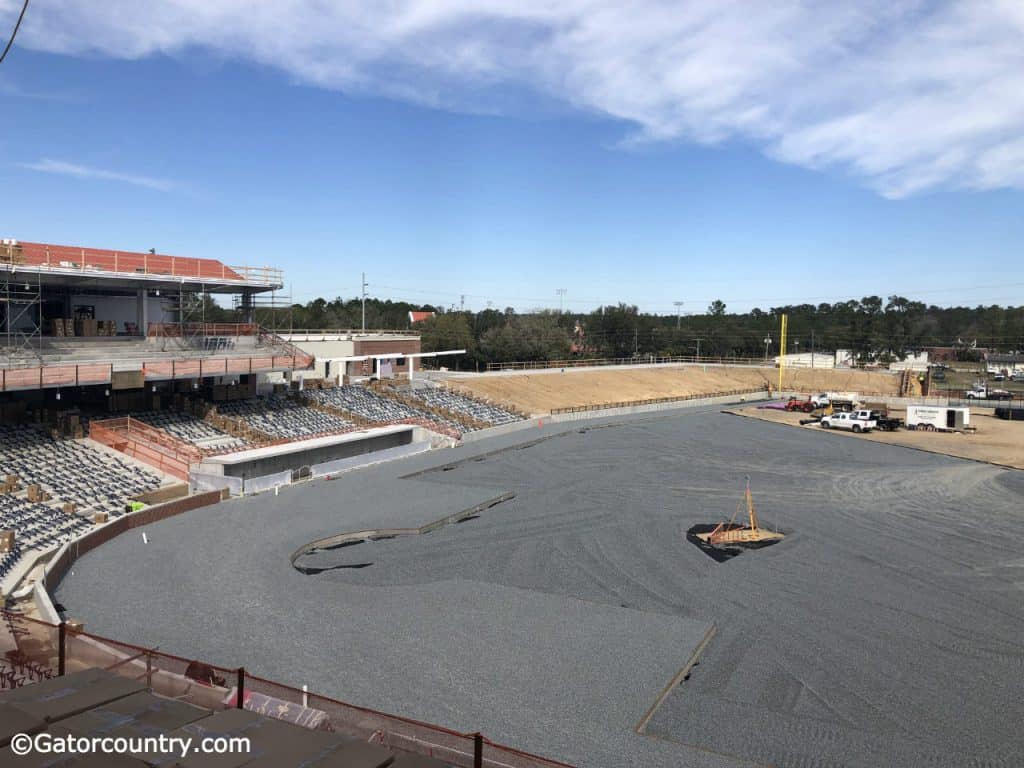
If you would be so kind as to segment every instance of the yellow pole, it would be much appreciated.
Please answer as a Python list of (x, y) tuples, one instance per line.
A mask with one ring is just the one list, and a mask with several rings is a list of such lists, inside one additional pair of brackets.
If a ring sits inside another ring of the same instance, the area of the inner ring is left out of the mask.
[(781, 314), (780, 345), (779, 381), (778, 388), (780, 392), (783, 390), (783, 375), (785, 364), (786, 344), (787, 322), (788, 318), (787, 314)]

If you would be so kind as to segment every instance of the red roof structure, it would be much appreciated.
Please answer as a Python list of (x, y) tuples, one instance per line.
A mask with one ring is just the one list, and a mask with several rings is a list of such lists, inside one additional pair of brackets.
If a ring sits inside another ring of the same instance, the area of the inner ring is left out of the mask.
[(427, 311), (409, 311), (409, 320), (410, 324), (419, 323), (431, 318), (435, 317), (435, 312)]

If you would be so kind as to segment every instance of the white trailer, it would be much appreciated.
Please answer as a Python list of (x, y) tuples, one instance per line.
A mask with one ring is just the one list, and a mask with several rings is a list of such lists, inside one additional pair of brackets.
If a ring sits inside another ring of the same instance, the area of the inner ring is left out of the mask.
[(970, 429), (970, 409), (965, 407), (932, 406), (922, 405), (908, 405), (906, 411), (906, 428), (912, 430), (943, 431), (962, 431)]

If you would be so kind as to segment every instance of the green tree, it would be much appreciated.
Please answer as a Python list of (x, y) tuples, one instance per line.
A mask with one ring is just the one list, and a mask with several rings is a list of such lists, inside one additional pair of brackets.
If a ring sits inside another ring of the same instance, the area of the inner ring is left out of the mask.
[(721, 299), (715, 299), (708, 307), (707, 314), (716, 317), (720, 317), (726, 315), (726, 305)]
[(467, 349), (466, 354), (457, 359), (456, 364), (467, 361), (473, 357), (475, 350), (476, 344), (468, 318), (466, 313), (456, 312), (441, 313), (423, 322), (419, 327), (422, 352), (433, 352), (458, 349)]
[(568, 358), (571, 344), (569, 333), (559, 325), (556, 318), (548, 314), (540, 314), (532, 316), (517, 316), (503, 325), (490, 328), (481, 338), (480, 349), (483, 358), (488, 362), (498, 362), (538, 360), (559, 360)]

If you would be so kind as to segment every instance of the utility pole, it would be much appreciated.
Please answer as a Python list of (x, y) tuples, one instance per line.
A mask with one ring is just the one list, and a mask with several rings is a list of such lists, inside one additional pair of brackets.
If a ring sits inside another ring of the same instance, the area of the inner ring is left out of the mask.
[(681, 309), (684, 303), (683, 301), (674, 301), (673, 303), (677, 308), (677, 330), (679, 330), (681, 326)]
[(694, 362), (699, 362), (700, 354), (700, 346), (701, 338), (695, 338), (694, 340), (696, 343), (696, 361)]
[(560, 314), (564, 313), (564, 297), (567, 292), (567, 288), (557, 288), (556, 291), (560, 298)]
[(465, 298), (465, 294), (461, 294), (460, 297), (460, 312), (464, 312)]
[(365, 335), (366, 327), (366, 289), (368, 286), (366, 279), (365, 271), (362, 274), (362, 331)]
[(634, 350), (633, 355), (635, 358), (638, 354), (638, 329), (635, 325), (634, 330)]
[(770, 334), (765, 337), (764, 341), (765, 347), (765, 354), (764, 359), (766, 363), (768, 359), (769, 346), (771, 343), (771, 339)]
[(815, 338), (814, 331), (812, 328), (811, 333), (811, 368), (813, 369), (815, 366), (814, 353), (815, 355)]

